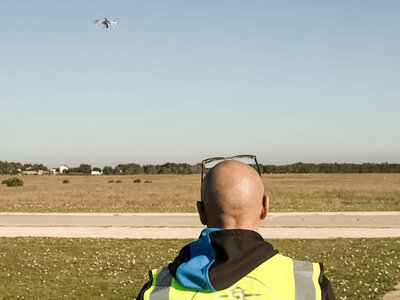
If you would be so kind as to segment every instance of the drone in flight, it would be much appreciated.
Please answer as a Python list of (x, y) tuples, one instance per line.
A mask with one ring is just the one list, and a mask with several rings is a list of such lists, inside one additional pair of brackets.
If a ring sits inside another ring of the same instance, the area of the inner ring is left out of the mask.
[(102, 19), (97, 19), (93, 22), (97, 25), (95, 26), (99, 26), (103, 25), (103, 28), (107, 28), (106, 29), (110, 28), (110, 25), (113, 28), (115, 28), (117, 24), (118, 19), (110, 20), (109, 20), (106, 18)]

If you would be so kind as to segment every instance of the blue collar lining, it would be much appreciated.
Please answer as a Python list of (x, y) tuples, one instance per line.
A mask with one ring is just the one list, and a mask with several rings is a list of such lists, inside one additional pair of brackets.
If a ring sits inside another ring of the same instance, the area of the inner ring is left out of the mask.
[(176, 278), (180, 284), (186, 287), (204, 291), (212, 292), (216, 290), (211, 283), (209, 277), (209, 269), (215, 261), (216, 256), (215, 251), (211, 244), (209, 234), (215, 231), (222, 230), (218, 228), (207, 228), (202, 231), (199, 239), (191, 243), (190, 244), (190, 259), (178, 267), (176, 274)]

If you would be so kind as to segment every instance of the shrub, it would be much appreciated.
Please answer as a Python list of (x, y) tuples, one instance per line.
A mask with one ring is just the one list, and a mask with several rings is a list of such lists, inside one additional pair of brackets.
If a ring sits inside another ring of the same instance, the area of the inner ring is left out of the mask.
[(122, 180), (117, 180), (116, 183), (122, 183)]
[(68, 179), (64, 179), (62, 182), (62, 183), (67, 184), (70, 182)]
[(13, 178), (9, 178), (2, 181), (2, 184), (6, 184), (9, 187), (19, 186), (23, 186), (24, 183), (22, 179), (14, 177)]
[(141, 179), (135, 179), (134, 178), (133, 183), (140, 183), (141, 181)]
[(152, 181), (148, 180), (147, 180), (143, 183), (152, 183)]
[(114, 183), (114, 180), (109, 180), (108, 183)]

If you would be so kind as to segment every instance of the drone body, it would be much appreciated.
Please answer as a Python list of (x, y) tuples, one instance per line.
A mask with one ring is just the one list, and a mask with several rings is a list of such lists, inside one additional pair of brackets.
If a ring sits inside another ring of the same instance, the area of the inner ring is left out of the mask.
[(97, 19), (93, 22), (97, 25), (95, 26), (99, 26), (103, 25), (103, 28), (107, 28), (106, 29), (110, 28), (110, 25), (113, 28), (115, 28), (117, 24), (118, 19), (110, 20), (107, 19), (109, 18), (105, 18), (103, 19)]

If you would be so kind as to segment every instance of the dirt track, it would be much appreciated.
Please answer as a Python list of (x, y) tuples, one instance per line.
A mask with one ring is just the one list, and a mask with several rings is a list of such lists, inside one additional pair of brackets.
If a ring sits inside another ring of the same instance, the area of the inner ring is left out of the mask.
[[(114, 214), (110, 213), (90, 214), (86, 213), (60, 214), (45, 213), (41, 214), (21, 213), (0, 213), (0, 236), (12, 237), (21, 236), (75, 237), (112, 238), (197, 238), (203, 227), (200, 223), (197, 214), (162, 214), (158, 213), (142, 214)], [(348, 238), (400, 237), (400, 212), (339, 212), (335, 213), (272, 213), (261, 223), (260, 234), (265, 238), (335, 238), (339, 237)]]
[[(30, 236), (55, 237), (80, 238), (142, 238), (165, 239), (179, 239), (181, 238), (194, 239), (198, 237), (202, 229), (198, 227), (181, 228), (161, 227), (61, 227), (0, 227), (0, 237), (7, 237)], [(396, 228), (301, 228), (260, 228), (259, 232), (265, 239), (294, 238), (324, 239), (335, 238), (371, 238), (400, 237), (400, 229)]]

